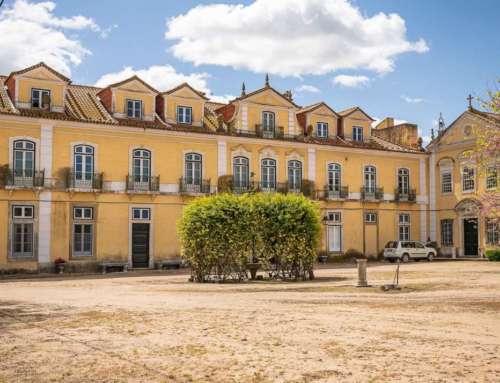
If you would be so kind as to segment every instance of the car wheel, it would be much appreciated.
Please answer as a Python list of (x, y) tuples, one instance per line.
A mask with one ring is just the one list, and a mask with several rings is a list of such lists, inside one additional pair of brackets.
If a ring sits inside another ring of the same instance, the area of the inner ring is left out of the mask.
[(429, 253), (427, 257), (427, 260), (430, 262), (432, 262), (434, 257), (434, 254), (433, 253)]
[(409, 254), (405, 253), (406, 254), (403, 254), (401, 259), (403, 263), (407, 263), (410, 259)]

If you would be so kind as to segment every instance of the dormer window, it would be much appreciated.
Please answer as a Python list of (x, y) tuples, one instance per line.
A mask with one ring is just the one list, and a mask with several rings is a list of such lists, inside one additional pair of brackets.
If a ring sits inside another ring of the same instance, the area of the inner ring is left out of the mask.
[(32, 91), (31, 104), (32, 108), (47, 108), (47, 110), (50, 106), (50, 90), (39, 89), (33, 88)]
[(191, 124), (192, 122), (192, 107), (178, 106), (177, 109), (177, 122), (183, 124)]
[(141, 119), (142, 115), (142, 101), (138, 100), (127, 100), (127, 117), (132, 118)]
[(320, 138), (328, 138), (328, 124), (323, 122), (318, 122), (317, 125), (317, 137)]
[(352, 138), (355, 141), (363, 141), (363, 128), (361, 127), (355, 127), (357, 126), (353, 127)]

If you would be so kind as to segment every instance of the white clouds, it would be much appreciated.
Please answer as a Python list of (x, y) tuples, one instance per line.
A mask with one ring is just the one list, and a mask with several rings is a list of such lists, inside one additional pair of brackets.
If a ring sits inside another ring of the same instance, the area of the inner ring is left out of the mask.
[(309, 85), (305, 84), (295, 88), (296, 92), (301, 93), (320, 93), (320, 89), (312, 85)]
[(167, 20), (166, 38), (175, 41), (171, 51), (176, 57), (197, 65), (210, 64), (229, 66), (238, 69), (247, 69), (255, 72), (297, 76), (308, 74), (322, 75), (340, 69), (365, 69), (380, 73), (391, 72), (394, 68), (394, 60), (398, 55), (408, 52), (426, 53), (428, 48), (423, 38), (414, 43), (407, 40), (405, 22), (399, 15), (379, 13), (370, 17), (363, 15), (361, 11), (346, 0), (258, 0), (248, 6), (223, 4), (203, 5), (192, 8), (185, 14)]
[(148, 68), (135, 70), (131, 67), (125, 67), (119, 72), (105, 74), (99, 78), (95, 85), (98, 87), (104, 87), (110, 84), (124, 80), (134, 75), (138, 76), (147, 83), (159, 91), (165, 91), (173, 88), (184, 82), (186, 82), (194, 88), (199, 91), (205, 92), (207, 97), (216, 102), (224, 102), (236, 98), (232, 95), (216, 96), (212, 95), (211, 91), (208, 86), (207, 79), (211, 76), (207, 73), (197, 73), (185, 74), (177, 72), (171, 65), (155, 65)]
[(359, 75), (336, 75), (332, 80), (333, 84), (335, 85), (339, 85), (347, 87), (358, 87), (363, 86), (368, 84), (370, 80), (368, 77)]
[(402, 95), (401, 98), (402, 99), (407, 103), (415, 104), (417, 103), (421, 103), (425, 101), (423, 98), (415, 98), (409, 97), (405, 95)]
[(25, 0), (18, 0), (10, 7), (6, 7), (0, 10), (0, 53), (0, 73), (6, 73), (26, 67), (42, 61), (67, 75), (71, 74), (70, 65), (78, 65), (86, 55), (92, 54), (76, 38), (67, 36), (64, 31), (87, 30), (99, 32), (100, 28), (92, 19), (82, 16), (63, 17), (59, 18), (53, 14), (56, 5), (52, 2), (31, 3)]

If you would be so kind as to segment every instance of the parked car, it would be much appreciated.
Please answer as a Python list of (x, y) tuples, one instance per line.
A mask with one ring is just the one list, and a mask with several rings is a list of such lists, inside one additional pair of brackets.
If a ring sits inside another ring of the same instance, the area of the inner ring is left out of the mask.
[(434, 248), (426, 246), (422, 242), (416, 241), (389, 241), (386, 245), (384, 249), (384, 259), (385, 259), (392, 263), (399, 259), (399, 260), (403, 262), (407, 262), (411, 259), (418, 261), (422, 259), (426, 259), (431, 262), (437, 254), (436, 250)]

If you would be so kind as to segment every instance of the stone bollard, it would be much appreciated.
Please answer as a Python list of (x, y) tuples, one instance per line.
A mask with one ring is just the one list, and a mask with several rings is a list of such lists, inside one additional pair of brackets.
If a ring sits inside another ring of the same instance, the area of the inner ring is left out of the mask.
[(367, 260), (365, 259), (357, 259), (358, 273), (358, 280), (357, 287), (368, 287), (366, 269), (367, 264)]

